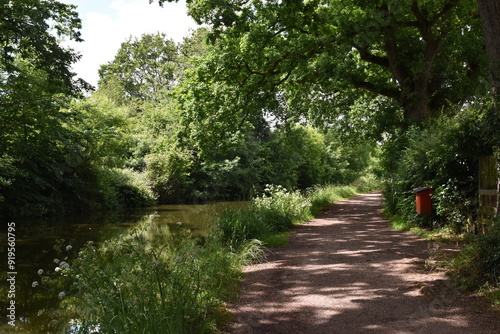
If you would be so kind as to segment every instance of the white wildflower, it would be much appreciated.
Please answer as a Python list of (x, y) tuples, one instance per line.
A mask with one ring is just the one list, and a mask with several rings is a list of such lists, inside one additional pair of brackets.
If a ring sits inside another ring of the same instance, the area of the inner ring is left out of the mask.
[(37, 272), (39, 276), (40, 274), (40, 277), (43, 273), (43, 269), (39, 269)]
[(58, 272), (62, 269), (60, 267), (56, 267), (55, 270), (55, 272)]
[(61, 269), (68, 269), (70, 266), (67, 262), (63, 261), (61, 261), (59, 265), (60, 265)]
[(72, 249), (72, 246), (71, 245), (67, 245), (66, 247), (66, 251), (68, 251)]
[(32, 284), (33, 289), (34, 288), (38, 286), (40, 284), (36, 281), (35, 280)]
[(58, 296), (60, 298), (58, 299), (62, 299), (66, 296), (65, 292), (61, 291)]
[(184, 223), (181, 222), (177, 222), (176, 225), (180, 226)]

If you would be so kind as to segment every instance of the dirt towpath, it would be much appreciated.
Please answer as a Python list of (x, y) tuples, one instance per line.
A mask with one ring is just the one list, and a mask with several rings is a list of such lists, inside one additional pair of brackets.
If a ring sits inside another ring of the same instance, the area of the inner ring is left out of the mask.
[(482, 333), (500, 333), (500, 315), (486, 308), (480, 299), (462, 295), (451, 287), (443, 273), (426, 269), (425, 261), (429, 256), (429, 243), (410, 233), (391, 230), (381, 214), (381, 194), (371, 193), (335, 203), (319, 217), (296, 228), (288, 245), (271, 250), (265, 263), (249, 266), (246, 270), (240, 300), (230, 308), (236, 319), (227, 329), (228, 334), (257, 334), (392, 333)]

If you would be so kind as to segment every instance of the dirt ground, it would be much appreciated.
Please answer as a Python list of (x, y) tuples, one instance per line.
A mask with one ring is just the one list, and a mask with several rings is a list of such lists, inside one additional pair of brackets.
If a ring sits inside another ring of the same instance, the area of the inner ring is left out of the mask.
[(410, 233), (391, 230), (381, 214), (381, 193), (371, 193), (335, 203), (319, 217), (295, 229), (288, 246), (271, 249), (266, 262), (246, 267), (240, 300), (229, 308), (235, 317), (226, 332), (232, 334), (257, 334), (394, 333), (500, 333), (500, 315), (489, 309), (480, 298), (463, 295), (451, 287), (444, 273), (430, 270), (425, 265), (433, 246), (428, 242)]

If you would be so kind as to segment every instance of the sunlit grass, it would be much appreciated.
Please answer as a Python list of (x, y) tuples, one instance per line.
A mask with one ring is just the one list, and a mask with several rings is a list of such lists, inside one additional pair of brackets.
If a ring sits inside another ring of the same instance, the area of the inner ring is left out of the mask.
[(401, 231), (409, 231), (415, 226), (409, 222), (401, 216), (394, 216), (389, 218), (389, 221), (392, 229), (398, 230)]
[(267, 235), (262, 238), (262, 243), (267, 247), (280, 247), (284, 246), (288, 244), (291, 233), (292, 232), (286, 231), (284, 232), (277, 233), (275, 234), (271, 234)]
[(338, 201), (338, 200), (350, 198), (358, 194), (358, 190), (353, 186), (322, 186), (310, 189), (308, 195), (312, 203), (311, 209), (311, 213), (315, 216), (317, 216), (321, 210), (325, 208), (331, 204)]

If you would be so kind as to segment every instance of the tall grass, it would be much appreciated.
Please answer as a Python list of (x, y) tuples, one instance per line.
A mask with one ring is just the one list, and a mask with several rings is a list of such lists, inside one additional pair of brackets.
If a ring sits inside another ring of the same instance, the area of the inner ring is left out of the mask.
[(289, 191), (282, 187), (271, 185), (266, 188), (266, 193), (261, 196), (254, 199), (249, 207), (241, 209), (228, 209), (221, 213), (217, 218), (214, 225), (214, 235), (223, 243), (237, 250), (248, 241), (253, 239), (264, 240), (268, 237), (290, 229), (293, 225), (307, 220), (312, 217), (310, 210), (311, 206), (311, 202), (308, 198), (297, 191)]
[(478, 291), (483, 294), (500, 307), (500, 219), (497, 219), (486, 234), (482, 234), (474, 236), (471, 242), (463, 249), (459, 255), (450, 261), (450, 269), (449, 273), (458, 286), (467, 291)]
[(70, 263), (64, 261), (58, 267), (57, 273), (59, 282), (63, 280), (72, 284), (58, 284), (67, 288), (58, 293), (64, 297), (63, 305), (68, 313), (72, 315), (74, 321), (66, 328), (66, 333), (87, 333), (97, 329), (99, 333), (214, 333), (226, 316), (224, 306), (225, 302), (235, 297), (238, 288), (242, 265), (248, 262), (246, 254), (257, 257), (260, 253), (260, 245), (254, 242), (249, 242), (236, 253), (220, 244), (216, 238), (210, 237), (203, 240), (192, 238), (187, 230), (183, 233), (172, 235), (166, 231), (154, 234), (148, 233), (152, 220), (147, 218), (142, 224), (122, 237), (107, 241), (97, 246), (91, 243), (81, 250), (77, 258)]
[(358, 193), (357, 188), (350, 186), (321, 186), (309, 190), (308, 196), (311, 202), (311, 214), (315, 216), (319, 214), (320, 211), (332, 203), (342, 199), (350, 198)]

